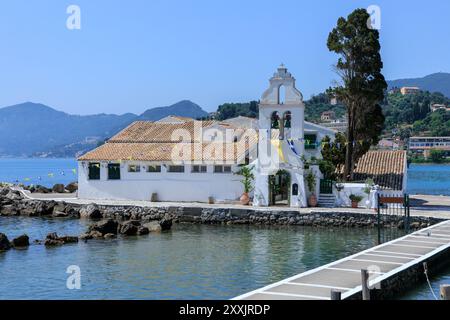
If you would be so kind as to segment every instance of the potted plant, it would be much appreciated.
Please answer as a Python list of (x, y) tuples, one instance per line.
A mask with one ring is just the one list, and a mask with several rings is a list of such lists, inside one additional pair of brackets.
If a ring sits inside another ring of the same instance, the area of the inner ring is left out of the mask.
[(359, 201), (360, 202), (363, 198), (363, 197), (359, 195), (351, 194), (349, 197), (350, 201), (351, 199), (351, 204), (352, 208), (358, 208)]
[(317, 205), (317, 198), (315, 194), (316, 180), (316, 176), (315, 174), (311, 169), (306, 176), (307, 177), (305, 177), (308, 188), (310, 192), (310, 196), (308, 198), (308, 205), (311, 207), (316, 207)]
[(241, 184), (242, 182), (244, 188), (244, 192), (240, 198), (240, 201), (242, 205), (248, 205), (250, 201), (249, 193), (250, 193), (253, 188), (252, 184), (254, 179), (254, 175), (252, 171), (254, 167), (244, 166), (236, 173), (244, 178), (241, 180)]

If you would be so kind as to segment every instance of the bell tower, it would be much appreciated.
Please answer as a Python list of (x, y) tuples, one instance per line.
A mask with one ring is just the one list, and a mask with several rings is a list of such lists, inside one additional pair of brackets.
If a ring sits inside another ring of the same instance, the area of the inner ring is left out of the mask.
[(263, 94), (260, 100), (259, 109), (258, 159), (258, 163), (256, 167), (256, 175), (253, 205), (258, 206), (267, 206), (273, 204), (273, 190), (270, 182), (281, 172), (289, 177), (288, 196), (290, 207), (306, 207), (306, 194), (303, 174), (304, 136), (304, 105), (302, 93), (295, 86), (295, 79), (282, 63), (269, 80), (269, 87)]
[(291, 139), (299, 141), (303, 140), (304, 122), (304, 108), (303, 97), (300, 91), (295, 88), (295, 79), (282, 63), (269, 81), (271, 86), (263, 93), (259, 106), (259, 129), (279, 129), (279, 140)]

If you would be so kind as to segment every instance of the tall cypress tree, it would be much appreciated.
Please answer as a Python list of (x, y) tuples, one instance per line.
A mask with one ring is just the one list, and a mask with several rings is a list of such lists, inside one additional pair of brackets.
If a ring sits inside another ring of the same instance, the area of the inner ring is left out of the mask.
[(387, 84), (381, 72), (383, 65), (380, 54), (379, 31), (368, 27), (369, 15), (365, 9), (357, 9), (346, 18), (339, 18), (336, 26), (329, 34), (327, 45), (330, 51), (337, 53), (339, 57), (336, 66), (336, 71), (341, 79), (337, 87), (330, 89), (330, 93), (337, 97), (346, 106), (348, 123), (347, 134), (347, 145), (345, 158), (344, 179), (348, 180), (352, 179), (354, 166), (358, 159), (373, 145), (377, 143), (384, 124), (384, 119), (380, 105), (383, 100)]

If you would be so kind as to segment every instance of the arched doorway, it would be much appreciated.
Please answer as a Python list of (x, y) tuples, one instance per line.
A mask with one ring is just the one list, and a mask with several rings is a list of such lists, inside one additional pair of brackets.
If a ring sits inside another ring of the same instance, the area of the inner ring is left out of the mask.
[(289, 206), (290, 200), (290, 191), (291, 177), (289, 172), (285, 170), (280, 170), (274, 175), (269, 176), (269, 197), (271, 206)]

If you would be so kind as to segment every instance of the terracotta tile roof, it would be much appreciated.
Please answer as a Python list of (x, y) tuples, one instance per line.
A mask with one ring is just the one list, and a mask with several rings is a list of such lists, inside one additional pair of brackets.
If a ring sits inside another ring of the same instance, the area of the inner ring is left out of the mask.
[(187, 134), (191, 141), (195, 141), (197, 136), (195, 133), (201, 128), (205, 128), (215, 123), (212, 121), (191, 121), (183, 123), (162, 123), (146, 121), (136, 121), (107, 141), (110, 143), (115, 143), (119, 142), (124, 143), (129, 142), (133, 143), (142, 142), (167, 142), (182, 141), (178, 133), (183, 132)]
[(402, 190), (403, 184), (403, 178), (406, 173), (406, 151), (402, 150), (396, 151), (369, 151), (359, 160), (354, 170), (354, 180), (365, 180), (368, 178), (372, 178), (375, 183), (386, 189)]
[(174, 115), (170, 115), (156, 121), (154, 122), (165, 123), (170, 123), (171, 121), (175, 123), (185, 122), (190, 121), (195, 121), (195, 119), (188, 117), (178, 116)]
[(174, 115), (170, 115), (169, 117), (175, 118), (180, 120), (189, 121), (193, 121), (196, 120), (190, 117), (186, 117)]
[[(201, 142), (193, 132), (199, 128), (205, 129), (214, 123), (213, 121), (194, 121), (180, 124), (166, 123), (160, 123), (144, 121), (139, 121), (132, 124), (113, 137), (103, 145), (79, 157), (78, 160), (83, 161), (120, 161), (125, 160), (148, 161), (170, 161), (174, 160), (173, 153), (177, 160), (188, 162), (195, 161), (202, 161), (221, 162), (225, 161), (234, 162), (244, 159), (248, 150), (257, 145), (257, 136), (253, 135), (246, 140), (241, 140), (237, 142)], [(176, 134), (178, 129), (184, 129), (188, 136), (181, 141), (178, 134)], [(174, 140), (172, 140), (172, 134), (174, 134)]]

